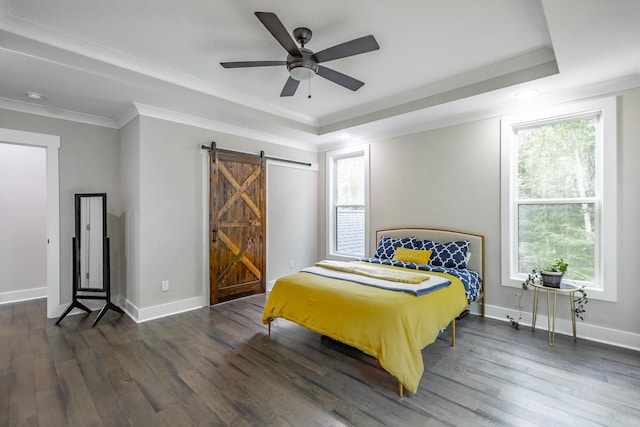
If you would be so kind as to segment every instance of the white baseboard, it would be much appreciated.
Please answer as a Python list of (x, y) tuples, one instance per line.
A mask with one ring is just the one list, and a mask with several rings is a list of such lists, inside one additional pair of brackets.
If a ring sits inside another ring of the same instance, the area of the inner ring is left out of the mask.
[(34, 288), (25, 290), (6, 292), (0, 293), (0, 304), (4, 304), (35, 299), (46, 298), (47, 296), (47, 287), (42, 287), (40, 288)]
[(139, 308), (125, 298), (119, 298), (119, 305), (136, 323), (140, 323), (192, 310), (204, 307), (202, 297), (196, 297), (187, 299), (160, 305), (144, 308)]
[[(117, 305), (122, 308), (129, 317), (137, 323), (141, 323), (147, 321), (204, 307), (202, 297), (197, 297), (147, 308), (140, 309), (125, 298), (119, 295), (114, 295), (111, 299)], [(82, 300), (81, 302), (87, 306), (91, 311), (99, 311), (104, 305), (104, 301), (94, 300)], [(54, 310), (55, 315), (50, 318), (58, 318), (68, 307), (70, 303), (61, 305)], [(68, 315), (84, 314), (85, 312), (79, 309), (73, 309)]]
[[(577, 320), (576, 333), (578, 340), (585, 339), (630, 349), (640, 351), (640, 334), (611, 329)], [(532, 323), (532, 313), (522, 312), (522, 319), (519, 319), (520, 315), (520, 311), (496, 306), (485, 305), (485, 316), (491, 318), (506, 322), (510, 322), (507, 315), (519, 321), (519, 324), (530, 328)], [(572, 335), (572, 325), (570, 319), (561, 319), (556, 316), (555, 327), (556, 334)], [(538, 309), (538, 315), (536, 321), (536, 330), (547, 331), (548, 320), (546, 314), (546, 309), (544, 305)], [(480, 315), (480, 308), (479, 304), (473, 304), (470, 308), (471, 313)]]

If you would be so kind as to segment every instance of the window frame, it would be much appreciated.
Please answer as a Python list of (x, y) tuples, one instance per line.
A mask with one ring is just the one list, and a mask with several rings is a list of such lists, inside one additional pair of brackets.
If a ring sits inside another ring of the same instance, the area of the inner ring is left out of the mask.
[(358, 258), (360, 257), (336, 251), (337, 236), (336, 223), (337, 202), (336, 187), (336, 161), (346, 158), (352, 157), (363, 156), (364, 172), (364, 219), (365, 223), (364, 230), (364, 258), (369, 247), (370, 221), (370, 166), (369, 145), (361, 145), (338, 149), (326, 152), (326, 205), (327, 209), (326, 230), (326, 249), (327, 257), (349, 260)]
[(539, 124), (545, 124), (597, 114), (599, 118), (596, 137), (596, 210), (595, 214), (596, 228), (599, 232), (596, 236), (596, 258), (599, 262), (596, 266), (596, 283), (599, 287), (586, 287), (590, 298), (615, 302), (617, 298), (617, 154), (618, 150), (617, 131), (617, 97), (608, 97), (557, 106), (541, 110), (504, 117), (501, 122), (501, 285), (511, 287), (521, 287), (527, 275), (518, 273), (518, 238), (517, 167), (516, 134), (517, 130)]

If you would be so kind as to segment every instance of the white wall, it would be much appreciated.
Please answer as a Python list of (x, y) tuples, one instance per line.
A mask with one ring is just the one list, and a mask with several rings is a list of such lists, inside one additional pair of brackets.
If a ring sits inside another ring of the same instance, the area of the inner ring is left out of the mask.
[(42, 147), (34, 147), (0, 143), (0, 294), (46, 287), (46, 252), (47, 248), (46, 217), (46, 149)]

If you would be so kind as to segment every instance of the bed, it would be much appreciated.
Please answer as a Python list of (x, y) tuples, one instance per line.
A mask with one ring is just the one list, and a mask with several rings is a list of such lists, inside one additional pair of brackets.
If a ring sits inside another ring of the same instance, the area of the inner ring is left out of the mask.
[(398, 380), (398, 392), (401, 397), (405, 388), (412, 393), (416, 393), (424, 368), (421, 350), (435, 341), (444, 328), (450, 325), (451, 345), (455, 345), (455, 321), (471, 303), (479, 302), (481, 315), (484, 316), (484, 236), (448, 230), (417, 228), (379, 230), (376, 234), (376, 249), (373, 257), (345, 263), (327, 260), (296, 273), (279, 278), (269, 294), (263, 313), (263, 321), (269, 328), (270, 336), (272, 319), (283, 318), (337, 341), (358, 349), (376, 358), (381, 366)]

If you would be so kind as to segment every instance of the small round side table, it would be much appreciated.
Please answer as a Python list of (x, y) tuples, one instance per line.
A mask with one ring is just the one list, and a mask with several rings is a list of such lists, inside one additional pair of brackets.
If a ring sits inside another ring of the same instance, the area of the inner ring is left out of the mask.
[[(531, 284), (534, 289), (533, 314), (532, 323), (532, 330), (535, 330), (538, 306), (539, 293), (544, 290), (547, 294), (547, 309), (548, 331), (548, 339), (549, 345), (554, 345), (556, 308), (557, 294), (564, 294), (569, 296), (570, 306), (570, 315), (572, 323), (573, 339), (576, 340), (576, 323), (574, 294), (578, 291), (579, 287), (575, 285), (563, 282), (562, 281), (559, 288), (548, 287), (541, 284)], [(553, 293), (553, 304), (551, 301), (551, 296)]]

